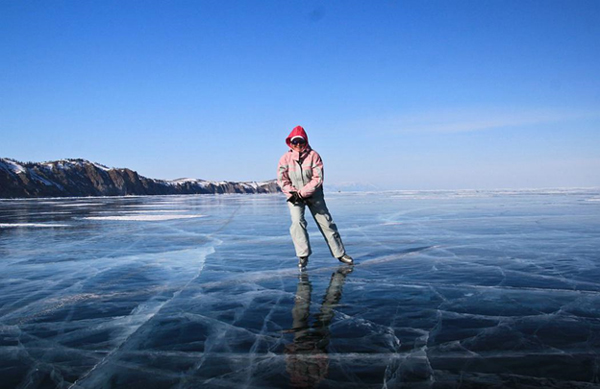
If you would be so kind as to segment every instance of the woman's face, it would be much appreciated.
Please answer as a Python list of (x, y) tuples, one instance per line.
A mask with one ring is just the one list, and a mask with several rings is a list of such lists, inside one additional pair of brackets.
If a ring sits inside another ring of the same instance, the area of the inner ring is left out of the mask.
[(295, 139), (293, 143), (292, 141), (292, 149), (295, 151), (300, 152), (306, 148), (306, 142), (302, 143), (301, 143), (296, 140)]

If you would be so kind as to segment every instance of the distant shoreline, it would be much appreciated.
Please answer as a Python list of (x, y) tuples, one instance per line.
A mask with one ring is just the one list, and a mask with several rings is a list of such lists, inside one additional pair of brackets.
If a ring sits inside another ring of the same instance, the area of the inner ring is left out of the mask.
[(278, 193), (280, 190), (275, 180), (256, 182), (207, 181), (200, 179), (188, 179), (166, 180), (147, 178), (128, 168), (109, 168), (101, 164), (82, 159), (69, 159), (45, 162), (31, 162), (25, 163), (6, 158), (0, 158), (0, 198), (7, 199), (38, 198), (66, 198), (130, 196), (183, 195), (208, 194), (231, 194)]

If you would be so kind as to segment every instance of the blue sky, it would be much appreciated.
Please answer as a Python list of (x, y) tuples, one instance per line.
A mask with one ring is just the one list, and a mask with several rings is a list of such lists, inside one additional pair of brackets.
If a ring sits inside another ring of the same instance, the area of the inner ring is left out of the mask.
[(369, 183), (381, 189), (533, 188), (540, 187), (600, 186), (600, 1), (228, 1), (107, 1), (43, 1), (1, 0), (0, 5), (0, 156), (28, 162), (82, 157), (113, 167), (129, 167), (148, 177), (170, 179), (189, 177), (216, 180), (262, 180), (275, 178), (277, 159), (287, 150), (283, 139), (296, 124), (306, 127), (312, 145), (324, 158), (327, 184)]

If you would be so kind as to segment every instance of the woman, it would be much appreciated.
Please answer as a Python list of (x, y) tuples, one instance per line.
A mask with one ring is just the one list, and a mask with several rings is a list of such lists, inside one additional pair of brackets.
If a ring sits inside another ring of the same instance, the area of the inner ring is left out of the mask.
[(354, 260), (346, 253), (340, 236), (325, 203), (323, 192), (323, 164), (319, 154), (310, 147), (306, 131), (300, 126), (296, 126), (286, 139), (286, 143), (291, 149), (280, 158), (278, 169), (278, 184), (287, 198), (292, 221), (290, 231), (299, 262), (298, 266), (302, 269), (306, 267), (311, 251), (305, 216), (305, 208), (308, 207), (328, 245), (331, 253), (341, 262), (352, 265)]

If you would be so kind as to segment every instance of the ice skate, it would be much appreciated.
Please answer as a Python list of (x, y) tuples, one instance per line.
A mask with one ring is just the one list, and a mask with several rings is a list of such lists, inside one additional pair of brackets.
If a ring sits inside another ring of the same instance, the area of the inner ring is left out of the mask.
[(298, 267), (302, 270), (303, 269), (305, 269), (308, 263), (308, 256), (302, 256), (304, 257), (299, 257)]
[(354, 262), (353, 258), (346, 254), (343, 255), (343, 256), (336, 258), (341, 262), (349, 265), (353, 265), (354, 263)]

